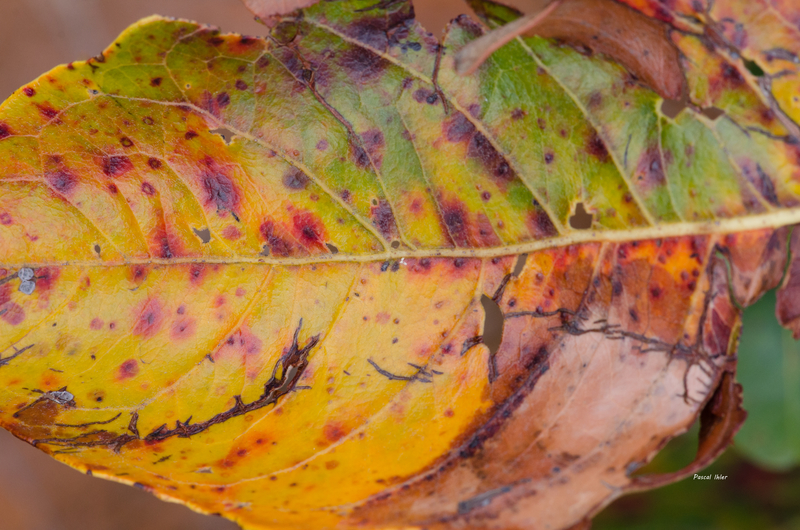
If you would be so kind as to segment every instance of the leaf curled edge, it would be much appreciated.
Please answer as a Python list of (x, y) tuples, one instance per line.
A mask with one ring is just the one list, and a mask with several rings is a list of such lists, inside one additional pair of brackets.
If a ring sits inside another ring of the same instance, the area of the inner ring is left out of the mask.
[[(665, 99), (679, 100), (683, 97), (685, 83), (679, 60), (678, 51), (667, 35), (666, 25), (612, 0), (566, 0), (551, 3), (543, 11), (524, 16), (518, 12), (520, 19), (494, 30), (461, 50), (456, 58), (458, 73), (471, 74), (498, 48), (520, 35), (533, 35), (560, 40), (577, 47), (608, 55), (621, 64)], [(481, 0), (468, 0), (469, 4), (481, 18), (492, 20), (486, 8), (487, 4), (502, 4)]]

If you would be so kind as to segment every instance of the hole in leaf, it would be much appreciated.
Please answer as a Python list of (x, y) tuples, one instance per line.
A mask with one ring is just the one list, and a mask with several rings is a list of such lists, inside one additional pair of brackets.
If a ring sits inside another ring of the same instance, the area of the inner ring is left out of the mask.
[(723, 110), (716, 107), (711, 107), (702, 109), (701, 114), (713, 121), (726, 113)]
[(497, 303), (488, 296), (484, 294), (481, 298), (481, 303), (483, 307), (485, 314), (483, 337), (483, 342), (489, 349), (493, 356), (498, 351), (502, 338), (504, 319), (503, 314)]
[(576, 206), (574, 215), (569, 218), (569, 223), (572, 228), (583, 230), (591, 228), (592, 224), (593, 215), (587, 212), (582, 202), (578, 202)]
[(394, 249), (398, 249), (400, 246), (400, 242), (398, 241), (394, 241), (391, 243), (391, 247)]
[(235, 135), (232, 131), (223, 127), (219, 127), (221, 128), (211, 129), (209, 132), (213, 134), (216, 134), (222, 137), (223, 141), (229, 146), (232, 140)]
[(328, 243), (326, 243), (327, 248), (328, 248), (332, 255), (333, 254), (338, 254), (339, 250), (338, 249), (335, 245)]
[(753, 75), (757, 77), (762, 77), (765, 73), (761, 67), (754, 61), (746, 59), (743, 59), (743, 62), (748, 71)]
[(657, 453), (653, 460), (646, 464), (633, 462), (629, 464), (631, 471), (631, 475), (645, 475), (653, 473), (657, 474), (674, 472), (690, 464), (693, 460), (698, 448), (698, 443), (700, 426), (699, 418), (687, 432), (672, 439)]
[(373, 206), (377, 206), (378, 205), (378, 201), (376, 199), (372, 199), (372, 204)]
[(670, 100), (666, 99), (662, 101), (661, 110), (662, 114), (668, 118), (673, 119), (683, 110), (687, 107), (687, 102), (685, 99), (679, 100)]
[(270, 249), (268, 245), (266, 244), (264, 244), (262, 248), (262, 250), (259, 254), (260, 256), (267, 257), (270, 255)]
[(518, 256), (512, 274), (513, 276), (518, 277), (523, 270), (527, 260), (528, 254), (525, 253)]
[(94, 247), (94, 251), (99, 255), (101, 252), (101, 248), (99, 244), (95, 244)]
[(210, 230), (207, 228), (200, 230), (194, 228), (192, 229), (196, 236), (200, 238), (203, 243), (206, 244), (210, 242), (211, 237)]

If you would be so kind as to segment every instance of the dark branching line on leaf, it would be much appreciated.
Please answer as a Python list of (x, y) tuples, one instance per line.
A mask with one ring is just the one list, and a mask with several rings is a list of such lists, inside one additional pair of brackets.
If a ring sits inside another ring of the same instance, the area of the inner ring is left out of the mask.
[(102, 421), (89, 422), (80, 424), (66, 424), (58, 423), (53, 425), (60, 427), (79, 428), (86, 427), (92, 425), (100, 425), (107, 424), (111, 423), (120, 417), (122, 414), (121, 412), (116, 415), (108, 420)]
[[(182, 422), (178, 419), (174, 428), (169, 429), (165, 423), (142, 438), (137, 428), (138, 412), (133, 412), (127, 430), (131, 433), (114, 436), (109, 432), (101, 429), (70, 438), (50, 438), (34, 440), (32, 445), (45, 444), (75, 448), (81, 447), (110, 446), (118, 453), (127, 443), (137, 440), (152, 442), (162, 441), (172, 437), (187, 438), (207, 430), (212, 426), (276, 403), (280, 398), (293, 391), (301, 389), (297, 384), (308, 364), (308, 359), (311, 349), (319, 343), (320, 335), (312, 336), (302, 348), (298, 343), (299, 332), (302, 326), (301, 318), (295, 331), (290, 349), (283, 357), (276, 362), (271, 377), (264, 386), (264, 391), (260, 398), (250, 403), (244, 403), (239, 395), (234, 396), (235, 403), (233, 407), (203, 422), (191, 423), (191, 416)], [(95, 439), (85, 440), (94, 435)], [(41, 398), (27, 408), (45, 398)]]
[(378, 373), (390, 380), (401, 381), (419, 381), (425, 383), (431, 383), (434, 374), (441, 374), (441, 372), (429, 372), (424, 366), (420, 366), (412, 363), (406, 363), (417, 371), (412, 376), (397, 375), (383, 369), (371, 359), (366, 359), (375, 369)]
[(0, 367), (8, 364), (9, 362), (34, 346), (34, 344), (31, 344), (18, 350), (15, 347), (15, 352), (9, 356), (4, 358), (0, 358)]

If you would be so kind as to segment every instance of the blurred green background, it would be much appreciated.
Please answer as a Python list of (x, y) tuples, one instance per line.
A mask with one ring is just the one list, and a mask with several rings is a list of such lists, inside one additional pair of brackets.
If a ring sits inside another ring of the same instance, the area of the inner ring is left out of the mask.
[[(750, 414), (733, 447), (703, 473), (728, 475), (725, 481), (696, 481), (689, 479), (655, 491), (627, 496), (613, 503), (594, 520), (594, 530), (725, 529), (800, 529), (800, 469), (796, 468), (800, 455), (800, 344), (778, 326), (774, 316), (774, 293), (770, 293), (745, 313), (743, 338), (739, 353), (739, 381), (744, 385), (744, 405)], [(184, 507), (159, 501), (141, 490), (81, 475), (0, 430), (0, 530), (138, 530), (234, 530), (237, 526), (223, 519), (201, 516)], [(154, 13), (193, 19), (218, 25), (224, 30), (259, 35), (265, 31), (236, 0), (0, 0), (0, 99), (58, 64), (93, 56), (108, 45), (116, 35), (135, 20)], [(696, 429), (672, 441), (651, 464), (639, 472), (666, 472), (678, 469), (692, 461), (697, 443)], [(462, 0), (416, 0), (418, 19), (437, 35), (448, 21), (460, 13), (469, 12)], [(542, 4), (543, 0), (517, 0), (510, 2), (526, 10)]]

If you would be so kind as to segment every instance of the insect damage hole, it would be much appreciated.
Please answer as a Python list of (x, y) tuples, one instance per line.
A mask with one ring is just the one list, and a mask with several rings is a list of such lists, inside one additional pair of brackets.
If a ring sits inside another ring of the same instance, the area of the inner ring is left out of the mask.
[(569, 223), (572, 228), (582, 230), (590, 229), (592, 225), (593, 215), (587, 212), (583, 203), (584, 202), (580, 202), (576, 205), (574, 214), (569, 219)]
[(723, 110), (716, 107), (709, 107), (701, 109), (701, 114), (706, 117), (712, 121), (717, 120), (721, 116), (725, 114)]
[(400, 242), (396, 240), (391, 242), (391, 248), (396, 250), (397, 249), (400, 247)]
[(201, 230), (195, 228), (191, 228), (197, 237), (201, 239), (202, 243), (206, 244), (210, 242), (211, 238), (210, 230), (209, 228), (205, 228)]
[(99, 256), (101, 253), (101, 247), (99, 244), (95, 244), (93, 248), (95, 253)]
[(335, 245), (328, 243), (326, 243), (326, 246), (331, 253), (332, 254), (338, 254), (339, 250)]
[(210, 129), (209, 132), (213, 134), (216, 134), (222, 137), (223, 141), (229, 146), (233, 139), (233, 137), (237, 135), (232, 131), (224, 127), (220, 127), (215, 129)]
[(666, 117), (670, 119), (674, 119), (682, 111), (688, 106), (688, 102), (686, 98), (679, 100), (670, 100), (666, 99), (662, 101), (661, 108), (661, 113)]
[(496, 354), (499, 348), (502, 338), (504, 322), (504, 316), (498, 304), (490, 297), (484, 294), (481, 298), (481, 303), (483, 307), (485, 315), (483, 330), (482, 341), (489, 349), (492, 356)]
[(523, 270), (527, 260), (528, 254), (524, 253), (519, 255), (515, 264), (515, 266), (512, 272), (512, 276), (516, 277), (520, 276)]

